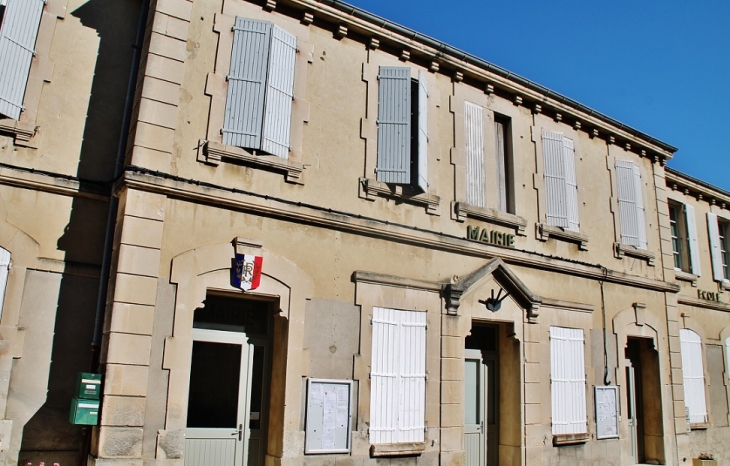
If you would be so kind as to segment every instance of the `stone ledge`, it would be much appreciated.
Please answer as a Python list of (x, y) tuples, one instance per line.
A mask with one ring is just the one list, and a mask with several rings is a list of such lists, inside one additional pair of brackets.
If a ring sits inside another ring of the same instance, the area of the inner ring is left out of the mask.
[(238, 161), (257, 168), (283, 172), (287, 182), (299, 184), (303, 184), (302, 175), (304, 167), (303, 164), (295, 162), (272, 155), (256, 155), (244, 149), (211, 141), (203, 141), (201, 145), (203, 160), (199, 160), (216, 166), (225, 159)]
[(675, 279), (683, 281), (690, 282), (693, 287), (697, 287), (698, 276), (690, 273), (685, 272), (681, 270), (675, 269)]
[(371, 445), (370, 450), (371, 457), (384, 457), (407, 456), (420, 456), (425, 450), (426, 442), (417, 442), (413, 443), (404, 443), (382, 444), (375, 444)]
[(438, 210), (440, 203), (440, 197), (425, 193), (417, 194), (411, 193), (408, 187), (380, 182), (376, 180), (368, 178), (360, 178), (360, 197), (370, 200), (374, 200), (374, 197), (378, 196), (395, 199), (407, 203), (426, 206), (426, 212), (432, 215), (439, 215)]
[(37, 148), (37, 145), (33, 144), (32, 139), (37, 130), (36, 126), (25, 123), (12, 119), (0, 119), (0, 133), (11, 134), (14, 138), (15, 145), (25, 147)]
[(563, 229), (562, 227), (558, 227), (542, 223), (536, 223), (536, 238), (541, 241), (547, 241), (550, 237), (572, 242), (578, 243), (579, 250), (586, 251), (588, 250), (587, 245), (590, 236), (577, 232)]
[(525, 236), (525, 232), (527, 220), (522, 217), (490, 208), (482, 208), (470, 205), (464, 202), (453, 202), (453, 210), (457, 220), (462, 222), (468, 217), (499, 224), (514, 228), (518, 236)]
[(655, 254), (643, 249), (636, 248), (635, 246), (625, 245), (621, 243), (617, 242), (614, 245), (614, 249), (615, 257), (621, 259), (625, 256), (632, 257), (643, 260), (646, 260), (649, 266), (654, 266)]
[(582, 433), (578, 434), (559, 434), (553, 435), (553, 446), (568, 445), (572, 445), (586, 443), (589, 441), (590, 437), (589, 433)]

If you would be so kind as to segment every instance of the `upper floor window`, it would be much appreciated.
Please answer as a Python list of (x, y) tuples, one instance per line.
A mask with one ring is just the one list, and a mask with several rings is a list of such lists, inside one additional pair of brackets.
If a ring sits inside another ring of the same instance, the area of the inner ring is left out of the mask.
[(620, 215), (620, 224), (621, 244), (633, 246), (639, 249), (647, 249), (647, 241), (642, 183), (640, 168), (632, 162), (623, 160), (616, 160), (616, 171), (618, 190), (618, 199)]
[(697, 233), (694, 210), (692, 206), (671, 201), (670, 200), (669, 205), (670, 229), (674, 260), (674, 269), (686, 272), (700, 275), (699, 256)]
[(543, 131), (542, 136), (546, 198), (546, 224), (573, 231), (579, 231), (578, 201), (577, 190), (577, 181), (575, 167), (575, 150), (573, 140), (564, 137), (562, 133)]
[(411, 69), (406, 67), (380, 66), (379, 71), (377, 137), (377, 154), (376, 179), (380, 182), (414, 186), (426, 193), (428, 188), (427, 167), (427, 104), (428, 94), (425, 76), (419, 71), (417, 80), (411, 79)]
[(4, 6), (0, 6), (0, 69), (0, 115), (18, 120), (23, 109), (23, 102), (32, 60), (35, 53), (35, 46), (42, 13), (45, 4), (45, 0), (6, 0)]
[(708, 224), (713, 268), (713, 276), (714, 280), (719, 282), (730, 281), (730, 221), (719, 217), (715, 214), (707, 213)]
[(502, 212), (514, 214), (514, 193), (512, 192), (513, 180), (513, 170), (511, 152), (510, 139), (508, 136), (510, 133), (510, 118), (495, 115), (495, 121), (494, 125), (495, 129), (496, 155), (497, 168), (496, 173), (497, 197), (497, 209)]
[(236, 17), (227, 92), (224, 123), (222, 131), (224, 144), (235, 146), (274, 155), (286, 159), (290, 150), (290, 135), (292, 104), (294, 85), (294, 74), (297, 45), (296, 36), (269, 22), (246, 18)]

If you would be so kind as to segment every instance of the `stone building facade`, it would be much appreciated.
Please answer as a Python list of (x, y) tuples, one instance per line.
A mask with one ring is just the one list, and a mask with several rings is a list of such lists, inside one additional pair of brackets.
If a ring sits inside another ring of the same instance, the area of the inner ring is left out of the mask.
[[(503, 69), (341, 2), (326, 0), (165, 0), (126, 3), (111, 15), (94, 0), (50, 0), (45, 6), (20, 118), (0, 120), (0, 190), (7, 212), (0, 226), (0, 245), (11, 257), (2, 315), (5, 419), (1, 452), (6, 464), (31, 461), (108, 465), (495, 464), (681, 464), (706, 451), (727, 462), (730, 331), (728, 257), (730, 194), (664, 166), (677, 149)], [(76, 371), (99, 370), (104, 382), (99, 425), (87, 430), (64, 422)]]

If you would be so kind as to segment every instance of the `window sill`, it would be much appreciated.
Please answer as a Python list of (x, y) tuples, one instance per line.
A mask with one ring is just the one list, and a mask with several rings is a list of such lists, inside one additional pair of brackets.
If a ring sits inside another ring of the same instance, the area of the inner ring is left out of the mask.
[(285, 181), (298, 184), (304, 184), (302, 177), (304, 167), (303, 164), (295, 162), (272, 155), (255, 155), (244, 149), (215, 142), (209, 141), (204, 141), (201, 145), (202, 150), (199, 156), (199, 160), (212, 165), (217, 165), (225, 159), (237, 161), (258, 168), (285, 173)]
[(730, 291), (730, 280), (725, 279), (723, 282), (719, 283), (720, 288), (727, 291)]
[(649, 266), (654, 266), (655, 254), (652, 253), (646, 250), (636, 248), (635, 246), (626, 245), (616, 242), (618, 243), (614, 243), (614, 249), (615, 257), (621, 259), (625, 256), (631, 257), (639, 259), (646, 260)]
[(683, 281), (690, 282), (693, 287), (697, 287), (698, 276), (675, 268), (675, 279)]
[(587, 244), (589, 240), (589, 236), (581, 233), (563, 229), (563, 228), (550, 225), (543, 223), (536, 223), (536, 235), (538, 240), (542, 241), (546, 241), (551, 237), (571, 242), (578, 243), (579, 250), (586, 251), (588, 250)]
[(375, 458), (382, 457), (413, 456), (420, 456), (425, 450), (426, 442), (417, 442), (413, 443), (404, 443), (382, 444), (373, 444), (370, 448), (370, 455)]
[(514, 228), (518, 236), (525, 236), (525, 232), (527, 220), (519, 216), (489, 208), (482, 208), (473, 206), (464, 202), (453, 202), (453, 210), (457, 221), (463, 222), (468, 217), (499, 224)]
[(439, 215), (438, 208), (440, 204), (440, 197), (426, 193), (415, 194), (407, 187), (379, 182), (373, 179), (365, 178), (360, 178), (360, 197), (371, 200), (378, 196), (394, 199), (411, 204), (422, 205), (426, 207), (426, 212), (432, 215)]
[(707, 430), (710, 426), (711, 425), (707, 422), (703, 422), (705, 423), (691, 423), (690, 426), (690, 430)]
[(553, 435), (553, 446), (567, 445), (571, 445), (587, 443), (589, 441), (590, 437), (588, 433), (582, 433), (578, 434), (557, 434)]
[(30, 125), (13, 119), (0, 119), (0, 133), (11, 134), (14, 138), (15, 145), (19, 146), (37, 148), (36, 144), (33, 144), (32, 139), (35, 134), (37, 129), (34, 125)]

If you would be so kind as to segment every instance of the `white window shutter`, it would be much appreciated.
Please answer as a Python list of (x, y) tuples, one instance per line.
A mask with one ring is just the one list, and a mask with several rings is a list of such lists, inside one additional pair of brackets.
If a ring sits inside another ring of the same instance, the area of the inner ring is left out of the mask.
[(467, 203), (474, 206), (482, 208), (486, 207), (486, 179), (484, 147), (484, 131), (483, 108), (470, 102), (465, 102), (464, 111), (465, 136), (466, 148), (466, 167)]
[(700, 277), (701, 273), (700, 258), (698, 240), (696, 221), (694, 209), (691, 205), (684, 204), (685, 221), (687, 232), (691, 271), (690, 272)]
[(35, 50), (35, 46), (45, 0), (8, 0), (5, 9), (0, 30), (0, 114), (16, 120), (20, 118), (27, 83), (30, 69)]
[(425, 390), (426, 374), (425, 370), (426, 328), (426, 313), (415, 311), (398, 311), (400, 318), (399, 354), (400, 358), (399, 370), (401, 383), (400, 388), (398, 412), (398, 442), (424, 442), (425, 404)]
[(371, 388), (370, 419), (370, 442), (374, 444), (391, 443), (396, 443), (398, 438), (397, 423), (400, 378), (398, 372), (398, 367), (400, 346), (398, 345), (399, 329), (398, 311), (391, 309), (373, 307), (372, 330)]
[(703, 423), (707, 422), (707, 412), (705, 396), (705, 389), (704, 372), (702, 356), (702, 345), (700, 336), (692, 330), (686, 329), (679, 329), (682, 360), (682, 365), (685, 394), (685, 406), (689, 409), (690, 423)]
[(223, 132), (223, 140), (224, 144), (253, 149), (260, 149), (266, 89), (266, 84), (271, 36), (272, 23), (248, 18), (236, 17), (230, 66)]
[(262, 150), (287, 160), (290, 148), (290, 134), (294, 81), (295, 64), (297, 47), (297, 38), (274, 24), (271, 33), (271, 41), (266, 89), (263, 133)]
[(725, 372), (726, 376), (730, 379), (730, 336), (725, 339), (726, 359), (726, 368)]
[(635, 190), (635, 184), (633, 168), (633, 163), (621, 160), (616, 160), (616, 172), (620, 218), (621, 243), (634, 246), (638, 248), (640, 244), (639, 235), (639, 227), (637, 223), (637, 206)]
[(418, 186), (425, 192), (427, 192), (428, 186), (428, 120), (427, 116), (428, 102), (428, 89), (425, 76), (419, 69), (418, 104)]
[(497, 209), (502, 212), (507, 212), (509, 208), (507, 200), (507, 194), (508, 190), (507, 183), (507, 159), (505, 135), (505, 124), (499, 121), (495, 121), (495, 138), (496, 146), (497, 168)]
[(565, 157), (563, 152), (564, 138), (562, 134), (553, 132), (543, 131), (542, 136), (546, 198), (546, 222), (550, 225), (566, 228), (569, 228), (566, 194), (566, 186)]
[(6, 290), (6, 286), (8, 277), (10, 264), (11, 260), (11, 256), (10, 252), (0, 247), (0, 319), (2, 316), (2, 311), (4, 304), (4, 298)]
[(585, 389), (584, 337), (583, 330), (550, 326), (551, 388), (552, 428), (553, 435), (587, 433), (586, 399)]
[(391, 67), (383, 66), (379, 68), (378, 113), (378, 119), (377, 180), (385, 183), (406, 184), (411, 184), (411, 72), (409, 67)]
[(722, 282), (724, 281), (722, 257), (718, 222), (717, 215), (709, 212), (707, 214), (708, 229), (710, 244), (710, 249), (712, 261), (713, 277), (714, 281)]
[(638, 229), (638, 241), (639, 243), (638, 248), (643, 249), (647, 249), (646, 220), (645, 207), (643, 197), (643, 192), (640, 167), (632, 164), (633, 178), (634, 178), (636, 209), (636, 222)]
[(575, 153), (574, 144), (572, 140), (568, 138), (564, 138), (564, 154), (565, 166), (566, 188), (566, 202), (568, 218), (568, 230), (579, 231), (578, 199), (577, 192), (577, 180), (575, 168)]

